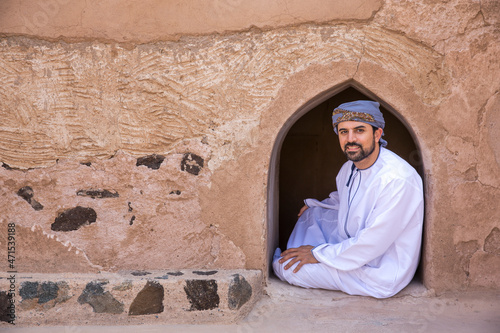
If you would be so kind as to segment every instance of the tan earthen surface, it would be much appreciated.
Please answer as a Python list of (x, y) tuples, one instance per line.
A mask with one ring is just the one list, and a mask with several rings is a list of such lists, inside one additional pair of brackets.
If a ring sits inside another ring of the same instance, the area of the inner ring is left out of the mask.
[[(426, 215), (423, 254), (423, 274), (425, 285), (438, 291), (481, 288), (500, 289), (500, 278), (492, 268), (500, 265), (495, 228), (499, 228), (499, 116), (500, 38), (497, 1), (447, 1), (362, 2), (361, 11), (337, 11), (335, 16), (312, 5), (309, 11), (301, 8), (304, 19), (288, 20), (284, 9), (267, 24), (274, 7), (264, 14), (252, 16), (249, 10), (235, 10), (248, 19), (235, 27), (231, 17), (222, 28), (213, 25), (203, 31), (194, 29), (196, 14), (184, 27), (174, 30), (153, 19), (165, 9), (158, 7), (154, 16), (137, 10), (137, 1), (121, 7), (112, 21), (101, 17), (113, 7), (82, 8), (59, 2), (52, 21), (29, 32), (29, 22), (21, 20), (31, 2), (3, 2), (0, 48), (0, 161), (6, 164), (0, 170), (1, 238), (5, 238), (6, 223), (17, 223), (20, 270), (31, 272), (87, 272), (155, 268), (242, 268), (267, 270), (269, 226), (276, 222), (267, 220), (270, 160), (281, 130), (295, 113), (343, 85), (352, 85), (377, 98), (404, 120), (415, 135), (423, 157), (426, 189)], [(55, 231), (50, 228), (59, 214), (77, 206), (94, 208), (98, 220), (73, 231)], [(154, 154), (166, 156), (158, 170), (136, 165), (138, 158)], [(16, 193), (25, 186), (33, 188), (34, 199), (45, 207), (38, 211)], [(79, 190), (108, 190), (120, 197), (98, 198), (78, 195)], [(182, 162), (185, 154), (194, 154), (203, 160), (203, 166), (191, 158), (187, 163), (199, 168), (199, 174), (190, 173)], [(150, 17), (146, 22), (134, 22), (134, 15)], [(225, 34), (209, 34), (224, 30), (243, 30)], [(176, 33), (190, 36), (171, 41)], [(260, 1), (251, 9), (259, 14)], [(266, 30), (248, 29), (253, 24)], [(321, 2), (331, 10), (337, 7)]]
[(191, 0), (168, 0), (124, 1), (74, 0), (50, 0), (42, 2), (31, 0), (5, 0), (0, 3), (0, 33), (33, 35), (52, 39), (62, 37), (70, 39), (97, 39), (131, 43), (178, 39), (183, 35), (222, 33), (228, 31), (245, 30), (254, 27), (267, 29), (281, 26), (311, 22), (327, 22), (335, 20), (368, 20), (382, 7), (383, 0), (352, 0), (348, 2), (332, 0), (311, 0), (306, 3), (296, 0), (274, 1), (212, 0), (207, 1)]

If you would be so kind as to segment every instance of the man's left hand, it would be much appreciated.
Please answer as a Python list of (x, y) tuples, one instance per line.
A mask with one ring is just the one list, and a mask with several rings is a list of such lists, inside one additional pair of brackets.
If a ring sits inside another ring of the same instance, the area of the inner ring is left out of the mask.
[(284, 251), (281, 255), (282, 257), (279, 261), (280, 265), (290, 259), (293, 259), (283, 268), (286, 270), (293, 266), (295, 263), (299, 262), (295, 269), (294, 269), (293, 273), (297, 273), (301, 268), (304, 264), (315, 263), (319, 263), (313, 255), (311, 251), (314, 247), (309, 245), (304, 245), (297, 248), (291, 248)]

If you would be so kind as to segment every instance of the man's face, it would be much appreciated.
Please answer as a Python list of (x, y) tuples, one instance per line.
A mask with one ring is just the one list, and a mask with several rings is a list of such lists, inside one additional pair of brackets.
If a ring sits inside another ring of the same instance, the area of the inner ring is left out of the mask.
[(378, 155), (379, 147), (378, 142), (382, 133), (382, 129), (377, 129), (374, 133), (372, 126), (363, 122), (351, 121), (338, 123), (338, 134), (341, 147), (348, 159), (354, 162), (358, 168), (363, 168), (371, 166), (375, 161)]

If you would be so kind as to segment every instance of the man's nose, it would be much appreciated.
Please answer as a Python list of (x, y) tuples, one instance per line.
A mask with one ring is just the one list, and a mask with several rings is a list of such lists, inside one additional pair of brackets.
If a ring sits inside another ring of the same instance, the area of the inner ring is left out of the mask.
[(355, 133), (353, 131), (349, 131), (348, 134), (348, 141), (351, 142), (356, 142), (356, 138), (357, 140)]

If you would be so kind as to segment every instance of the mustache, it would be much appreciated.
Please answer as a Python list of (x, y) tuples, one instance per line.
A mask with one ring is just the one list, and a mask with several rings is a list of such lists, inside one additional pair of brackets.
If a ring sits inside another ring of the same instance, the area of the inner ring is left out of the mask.
[(361, 148), (363, 147), (360, 144), (352, 142), (347, 142), (344, 146), (344, 150), (348, 148), (350, 146), (355, 146)]

